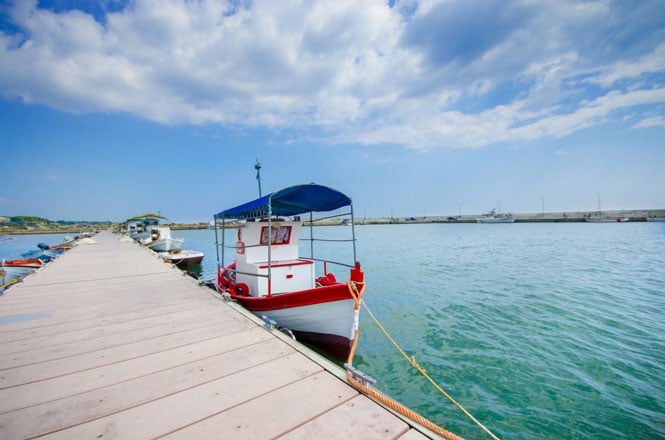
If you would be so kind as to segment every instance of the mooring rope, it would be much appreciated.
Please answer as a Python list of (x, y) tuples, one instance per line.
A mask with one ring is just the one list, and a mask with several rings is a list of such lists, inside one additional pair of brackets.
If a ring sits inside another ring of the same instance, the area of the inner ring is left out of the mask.
[[(463, 440), (463, 438), (452, 433), (411, 410), (400, 403), (395, 401), (387, 396), (369, 387), (357, 379), (349, 369), (347, 369), (347, 380), (355, 387), (364, 393), (374, 398), (380, 402), (420, 424), (425, 427), (449, 440)], [(361, 282), (361, 288), (359, 292), (356, 282), (349, 280), (348, 286), (351, 294), (355, 301), (354, 312), (355, 317), (354, 334), (351, 350), (349, 354), (347, 364), (352, 367), (352, 365), (359, 337), (358, 316), (364, 290), (365, 284)]]
[[(499, 440), (497, 436), (494, 434), (471, 414), (431, 378), (423, 367), (418, 363), (413, 355), (409, 357), (373, 314), (367, 305), (362, 299), (362, 294), (365, 287), (364, 282), (359, 292), (356, 283), (350, 280), (348, 284), (349, 290), (355, 301), (354, 315), (356, 313), (356, 323), (361, 303), (364, 306), (369, 315), (379, 328), (397, 349), (405, 359), (441, 393), (477, 425), (491, 437), (495, 440)], [(369, 387), (355, 378), (351, 371), (347, 370), (347, 378), (352, 385), (397, 411), (449, 440), (462, 440), (462, 437), (448, 431), (444, 428), (437, 425), (397, 402)], [(359, 332), (356, 324), (352, 346), (347, 362), (351, 367), (357, 346)]]
[(19, 279), (13, 279), (2, 285), (0, 287), (0, 291), (2, 291), (7, 288), (11, 286), (20, 282), (22, 281)]

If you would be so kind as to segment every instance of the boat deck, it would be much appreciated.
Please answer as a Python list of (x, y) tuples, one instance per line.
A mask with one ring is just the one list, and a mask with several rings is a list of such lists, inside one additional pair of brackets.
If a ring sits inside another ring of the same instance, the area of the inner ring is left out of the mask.
[(36, 437), (89, 439), (200, 438), (303, 438), (421, 439), (433, 436), (429, 431), (415, 428), (342, 381), (339, 367), (270, 331), (237, 306), (220, 300), (213, 292), (136, 245), (124, 242), (108, 231), (93, 237), (99, 243), (76, 247), (0, 296), (0, 439), (19, 439)]

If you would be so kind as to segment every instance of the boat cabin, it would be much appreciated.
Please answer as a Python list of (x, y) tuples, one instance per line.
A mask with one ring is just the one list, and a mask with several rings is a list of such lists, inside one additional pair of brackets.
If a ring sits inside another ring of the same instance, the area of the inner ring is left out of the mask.
[(299, 244), (302, 222), (298, 220), (271, 219), (269, 223), (266, 219), (244, 222), (237, 230), (236, 253), (236, 285), (246, 284), (248, 290), (247, 294), (251, 296), (260, 297), (301, 290), (311, 289), (315, 287), (315, 266), (313, 260), (299, 258)]
[[(224, 230), (227, 221), (233, 221), (237, 227), (235, 239), (227, 246), (226, 234), (221, 234), (221, 244), (215, 227), (216, 242), (218, 249), (218, 286), (222, 289), (229, 289), (238, 297), (248, 296), (258, 298), (295, 292), (306, 293), (320, 285), (327, 286), (338, 284), (334, 277), (327, 270), (328, 263), (353, 268), (357, 266), (351, 199), (339, 191), (320, 185), (311, 183), (292, 186), (220, 212), (214, 215), (214, 224)], [(311, 253), (308, 259), (299, 256), (299, 244), (301, 237), (301, 214), (309, 214), (310, 229), (318, 220), (349, 217), (351, 238), (332, 240), (350, 242), (353, 252), (353, 265), (314, 258), (314, 242), (323, 240), (314, 239), (311, 228), (309, 237)], [(224, 249), (235, 249), (236, 259), (232, 265), (226, 266)], [(316, 262), (323, 263), (323, 277), (315, 278)]]
[(137, 241), (143, 239), (150, 237), (152, 229), (158, 227), (160, 219), (166, 219), (155, 214), (146, 214), (140, 216), (132, 217), (126, 221), (126, 233), (131, 237), (137, 240)]

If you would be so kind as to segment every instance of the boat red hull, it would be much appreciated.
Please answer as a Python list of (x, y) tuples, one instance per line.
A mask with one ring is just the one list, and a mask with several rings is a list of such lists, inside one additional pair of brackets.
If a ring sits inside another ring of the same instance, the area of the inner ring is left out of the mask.
[(346, 283), (337, 283), (305, 290), (279, 294), (263, 297), (257, 297), (240, 294), (230, 286), (222, 271), (217, 280), (218, 288), (229, 293), (231, 297), (245, 308), (258, 316), (266, 316), (292, 331), (298, 341), (313, 345), (340, 361), (346, 360), (350, 352), (357, 323), (357, 317), (354, 312), (355, 301)]
[(42, 260), (35, 258), (31, 258), (29, 259), (24, 259), (10, 260), (0, 261), (0, 266), (13, 267), (39, 268), (45, 264)]

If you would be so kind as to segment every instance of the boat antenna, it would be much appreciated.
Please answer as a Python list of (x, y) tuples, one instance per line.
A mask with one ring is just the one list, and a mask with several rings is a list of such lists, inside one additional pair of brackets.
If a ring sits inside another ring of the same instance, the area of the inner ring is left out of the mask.
[(259, 197), (262, 197), (261, 184), (260, 173), (261, 165), (257, 158), (254, 168), (256, 169), (257, 175), (256, 173), (256, 178), (258, 182)]

